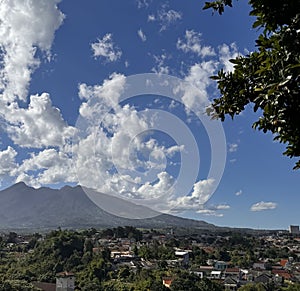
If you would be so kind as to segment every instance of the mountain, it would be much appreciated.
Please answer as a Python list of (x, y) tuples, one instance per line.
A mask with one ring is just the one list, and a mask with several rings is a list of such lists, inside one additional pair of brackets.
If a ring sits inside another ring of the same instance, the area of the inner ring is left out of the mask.
[[(1, 191), (0, 192), (0, 229), (49, 229), (61, 227), (66, 228), (110, 227), (130, 225), (138, 227), (152, 228), (167, 227), (197, 228), (202, 229), (215, 229), (216, 227), (203, 221), (192, 220), (166, 214), (160, 214), (153, 217), (153, 211), (146, 207), (137, 205), (119, 198), (101, 193), (79, 186), (74, 187), (66, 186), (60, 189), (54, 189), (43, 187), (36, 189), (29, 187), (25, 183), (21, 182)], [(140, 219), (126, 218), (118, 216), (118, 213), (126, 217), (131, 213), (133, 217), (150, 217)], [(103, 209), (96, 206), (103, 205)], [(96, 201), (97, 205), (93, 203), (92, 200)], [(89, 196), (85, 193), (89, 190)], [(109, 212), (102, 210), (104, 209), (109, 210)]]

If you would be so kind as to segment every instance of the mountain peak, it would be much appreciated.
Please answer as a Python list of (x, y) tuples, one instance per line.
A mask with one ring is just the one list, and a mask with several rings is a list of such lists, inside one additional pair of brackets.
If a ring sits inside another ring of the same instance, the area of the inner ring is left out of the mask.
[[(179, 227), (214, 228), (214, 226), (201, 221), (192, 220), (165, 214), (158, 214), (148, 218), (139, 218), (138, 214), (133, 219), (120, 214), (127, 212), (138, 213), (148, 211), (146, 208), (116, 197), (91, 190), (89, 192), (89, 197), (85, 192), (87, 189), (78, 185), (74, 187), (67, 185), (58, 190), (45, 187), (38, 189), (27, 186), (24, 182), (20, 182), (4, 190), (0, 191), (0, 229), (14, 229), (18, 228), (35, 229), (48, 229), (62, 227), (88, 228), (93, 227), (111, 227), (128, 225), (151, 228), (160, 227)], [(92, 195), (97, 199), (97, 204), (94, 204)]]
[(13, 189), (28, 188), (33, 188), (29, 186), (25, 183), (26, 182), (21, 181), (17, 183), (8, 187), (7, 189)]

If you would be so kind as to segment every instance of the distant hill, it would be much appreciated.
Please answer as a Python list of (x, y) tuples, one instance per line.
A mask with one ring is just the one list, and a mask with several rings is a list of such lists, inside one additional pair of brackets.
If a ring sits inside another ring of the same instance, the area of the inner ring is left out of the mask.
[(128, 219), (110, 213), (122, 213), (126, 209), (128, 213), (141, 214), (149, 212), (149, 217), (152, 210), (143, 206), (139, 206), (127, 201), (101, 193), (95, 192), (98, 205), (105, 205), (104, 209), (108, 209), (109, 204), (112, 211), (109, 213), (100, 208), (91, 201), (81, 186), (72, 187), (66, 186), (60, 189), (53, 189), (45, 187), (37, 189), (31, 188), (22, 182), (14, 185), (4, 190), (0, 191), (0, 229), (49, 229), (61, 227), (66, 228), (110, 227), (130, 225), (138, 227), (153, 228), (179, 227), (186, 228), (208, 229), (213, 230), (218, 227), (202, 221), (187, 219), (165, 214), (161, 214), (150, 218), (138, 219)]

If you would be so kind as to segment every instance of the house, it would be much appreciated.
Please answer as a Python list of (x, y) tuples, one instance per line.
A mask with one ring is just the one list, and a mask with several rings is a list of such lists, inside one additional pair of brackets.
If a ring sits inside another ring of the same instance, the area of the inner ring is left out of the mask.
[(227, 277), (226, 277), (223, 283), (223, 284), (225, 288), (225, 290), (234, 290), (234, 291), (238, 290), (239, 286), (240, 286), (237, 280), (229, 276)]
[(213, 266), (200, 266), (198, 270), (196, 271), (201, 272), (202, 272), (204, 277), (207, 276), (208, 278), (213, 270)]
[(228, 265), (229, 264), (223, 261), (218, 261), (216, 262), (215, 262), (214, 266), (215, 270), (222, 271), (224, 271), (227, 267)]
[(286, 270), (274, 269), (272, 270), (272, 274), (282, 277), (285, 280), (290, 280), (292, 279), (292, 275), (288, 272)]
[(265, 273), (258, 275), (254, 280), (254, 282), (259, 283), (271, 283), (272, 281), (272, 275), (271, 275)]
[(198, 276), (201, 280), (202, 279), (204, 278), (204, 272), (202, 271), (196, 270), (191, 271), (189, 272), (191, 273)]
[(300, 233), (299, 230), (299, 225), (290, 225), (289, 230), (290, 233), (293, 234), (299, 234)]
[(75, 289), (75, 277), (74, 273), (68, 272), (61, 272), (56, 275), (56, 291), (74, 291)]
[(270, 263), (266, 261), (257, 261), (259, 262), (255, 262), (253, 265), (253, 269), (256, 270), (265, 270), (271, 267)]
[(143, 257), (139, 263), (142, 268), (147, 269), (151, 269), (155, 268), (155, 265), (151, 262), (147, 260), (144, 260)]
[(248, 281), (252, 281), (254, 277), (250, 274), (249, 275), (249, 270), (245, 269), (240, 269), (240, 276), (241, 280)]
[(182, 265), (187, 266), (189, 263), (189, 252), (187, 251), (175, 251), (175, 256), (181, 260), (182, 264)]
[(226, 277), (230, 276), (235, 278), (239, 278), (241, 273), (239, 268), (226, 268), (226, 270), (224, 272), (225, 277)]
[(212, 279), (221, 279), (222, 273), (223, 272), (219, 271), (213, 270), (215, 271), (212, 271), (209, 278)]
[(111, 258), (114, 259), (115, 262), (120, 261), (130, 261), (134, 259), (135, 257), (134, 253), (130, 251), (123, 251), (113, 250), (115, 251), (111, 251)]
[(33, 285), (43, 291), (74, 291), (75, 289), (75, 276), (73, 273), (69, 272), (61, 272), (56, 275), (56, 284), (54, 283), (40, 282), (32, 282)]

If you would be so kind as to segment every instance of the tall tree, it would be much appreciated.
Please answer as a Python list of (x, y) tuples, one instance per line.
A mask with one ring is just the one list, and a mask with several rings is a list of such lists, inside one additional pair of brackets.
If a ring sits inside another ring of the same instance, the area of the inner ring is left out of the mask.
[[(217, 75), (212, 77), (217, 81), (220, 97), (214, 100), (213, 105), (216, 115), (223, 121), (226, 115), (233, 117), (241, 113), (247, 104), (252, 103), (254, 111), (261, 113), (259, 118), (252, 126), (265, 132), (270, 132), (274, 135), (274, 139), (286, 145), (285, 156), (300, 158), (300, 37), (300, 0), (283, 0), (279, 1), (267, 0), (249, 0), (252, 10), (249, 15), (256, 17), (253, 27), (260, 28), (261, 33), (256, 40), (257, 50), (245, 56), (240, 56), (230, 61), (234, 64), (234, 69), (231, 73), (220, 70)], [(232, 6), (232, 0), (220, 0), (205, 3), (204, 9), (212, 8), (220, 14), (224, 12), (224, 6)], [(300, 169), (300, 160), (297, 160), (294, 169)]]

